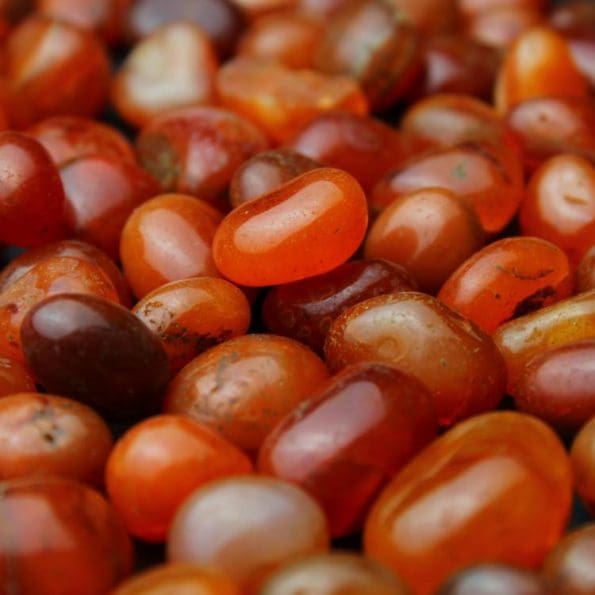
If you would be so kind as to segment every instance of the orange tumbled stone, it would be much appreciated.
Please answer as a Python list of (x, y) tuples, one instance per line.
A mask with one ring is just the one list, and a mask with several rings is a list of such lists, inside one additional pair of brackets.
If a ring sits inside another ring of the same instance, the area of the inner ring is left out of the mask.
[(563, 346), (594, 337), (595, 333), (595, 291), (589, 291), (561, 301), (501, 325), (493, 335), (494, 340), (506, 362), (508, 381), (507, 393), (516, 397), (517, 384), (527, 364), (533, 357)]
[(301, 127), (320, 114), (332, 110), (339, 110), (361, 115), (367, 114), (368, 107), (366, 99), (357, 83), (349, 77), (325, 75), (313, 70), (293, 70), (276, 62), (257, 58), (239, 57), (229, 62), (220, 69), (217, 79), (217, 89), (222, 105), (251, 120), (267, 133), (274, 141), (283, 142), (292, 137)]
[(495, 103), (499, 111), (503, 113), (520, 102), (537, 97), (549, 96), (586, 97), (589, 92), (589, 85), (579, 70), (573, 58), (569, 47), (563, 37), (550, 28), (544, 27), (537, 27), (529, 30), (519, 37), (511, 47), (504, 60), (496, 82)]
[(368, 220), (366, 198), (357, 181), (345, 171), (329, 168), (322, 168), (307, 172), (271, 193), (236, 209), (221, 222), (213, 241), (213, 256), (217, 267), (222, 274), (237, 283), (249, 286), (268, 286), (295, 281), (326, 272), (345, 262), (355, 251), (363, 240)]
[(489, 334), (506, 321), (569, 297), (572, 290), (572, 280), (568, 259), (562, 250), (550, 242), (535, 237), (510, 237), (494, 242), (470, 257), (453, 273), (440, 290), (438, 297), (444, 303), (471, 320)]
[(403, 577), (417, 595), (430, 595), (451, 574), (465, 567), (488, 560), (528, 568), (537, 568), (564, 531), (571, 507), (572, 479), (570, 464), (562, 443), (548, 426), (529, 416), (513, 412), (497, 412), (476, 417), (461, 424), (437, 440), (413, 460), (385, 489), (368, 517), (365, 530), (365, 551), (371, 557), (387, 565)]

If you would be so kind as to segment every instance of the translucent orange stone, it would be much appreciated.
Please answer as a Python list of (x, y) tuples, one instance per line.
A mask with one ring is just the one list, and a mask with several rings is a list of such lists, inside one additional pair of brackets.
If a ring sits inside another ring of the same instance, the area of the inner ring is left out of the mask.
[(504, 322), (571, 296), (573, 281), (567, 257), (557, 246), (539, 238), (523, 237), (511, 237), (494, 242), (473, 255), (452, 274), (442, 287), (437, 298), (471, 320), (486, 332), (491, 333)]
[(522, 165), (518, 160), (511, 160), (508, 147), (482, 142), (466, 142), (455, 146), (439, 149), (411, 158), (381, 180), (375, 187), (370, 198), (370, 204), (373, 210), (382, 210), (395, 199), (405, 193), (430, 188), (439, 188), (449, 190), (457, 195), (473, 209), (479, 218), (483, 229), (489, 233), (495, 233), (502, 230), (512, 219), (519, 208), (524, 192)]
[(556, 97), (541, 97), (521, 102), (506, 114), (506, 122), (521, 143), (524, 163), (527, 171), (532, 173), (549, 158), (561, 153), (572, 153), (583, 156), (595, 163), (595, 104), (591, 98)]
[(513, 395), (519, 378), (529, 360), (534, 356), (550, 350), (595, 336), (595, 291), (589, 291), (567, 299), (501, 325), (492, 336), (506, 362), (508, 373), (508, 392)]
[(324, 30), (322, 21), (310, 15), (294, 11), (286, 10), (267, 15), (256, 20), (242, 37), (237, 50), (238, 55), (250, 56), (273, 59), (291, 68), (312, 68), (316, 51)]
[(242, 335), (247, 331), (251, 320), (250, 304), (242, 291), (227, 281), (219, 278), (206, 276), (173, 281), (154, 290), (137, 303), (132, 311), (140, 319), (159, 337), (168, 356), (171, 371), (175, 373), (194, 358), (207, 349), (234, 337)]
[(11, 89), (17, 95), (10, 117), (18, 127), (24, 127), (42, 119), (52, 116), (64, 115), (93, 117), (99, 113), (105, 105), (109, 88), (110, 66), (107, 54), (102, 44), (93, 34), (64, 21), (41, 16), (33, 16), (18, 26), (7, 40), (6, 63), (6, 76)]
[(592, 515), (595, 510), (595, 422), (592, 418), (580, 430), (577, 434), (572, 445), (571, 452), (571, 459), (575, 480), (575, 488), (580, 498)]
[(229, 198), (232, 206), (236, 207), (276, 190), (285, 183), (312, 169), (320, 168), (320, 164), (300, 153), (288, 148), (280, 148), (256, 154), (246, 161), (236, 169), (231, 180), (229, 191)]
[(370, 360), (383, 362), (415, 377), (429, 389), (434, 399), (439, 421), (443, 425), (449, 425), (464, 418), (496, 407), (502, 397), (505, 384), (505, 365), (492, 339), (472, 323), (429, 295), (413, 292), (401, 292), (368, 299), (348, 309), (332, 323), (325, 344), (326, 361), (331, 371), (337, 371), (350, 364)]
[(369, 258), (385, 259), (391, 262), (401, 265), (410, 272), (422, 290), (435, 294), (454, 270), (484, 244), (485, 237), (478, 218), (468, 205), (457, 196), (446, 190), (429, 188), (401, 195), (385, 208), (371, 226), (366, 240), (364, 253)]
[(4, 480), (35, 475), (56, 475), (73, 479), (99, 487), (103, 485), (105, 463), (113, 444), (111, 433), (105, 421), (89, 407), (72, 399), (32, 392), (21, 392), (0, 398), (0, 434), (11, 439), (0, 441), (0, 479)]
[(303, 126), (322, 112), (333, 110), (340, 110), (362, 115), (367, 113), (367, 102), (357, 83), (348, 77), (325, 75), (313, 70), (293, 70), (275, 62), (258, 58), (239, 57), (227, 63), (220, 69), (217, 79), (217, 91), (223, 105), (255, 123), (268, 134), (270, 138), (278, 142), (283, 142), (289, 139)]
[(139, 128), (149, 123), (151, 119), (165, 112), (189, 106), (213, 103), (215, 99), (214, 92), (214, 79), (218, 64), (218, 60), (210, 40), (200, 27), (188, 22), (175, 22), (163, 26), (138, 43), (128, 55), (112, 82), (112, 102), (121, 117), (130, 124)]
[(578, 430), (595, 415), (595, 339), (588, 339), (546, 351), (530, 359), (521, 374), (515, 388), (515, 403), (519, 409), (542, 419), (555, 428), (563, 432), (570, 433)]
[(166, 412), (186, 415), (216, 430), (233, 443), (248, 451), (256, 451), (276, 424), (312, 394), (329, 377), (328, 372), (322, 360), (302, 344), (284, 337), (252, 334), (232, 339), (210, 349), (196, 358), (180, 371), (170, 384), (164, 407)]
[(221, 573), (195, 565), (187, 564), (175, 564), (171, 563), (155, 567), (138, 574), (121, 584), (113, 591), (111, 595), (170, 595), (174, 593), (181, 595), (189, 595), (196, 592), (202, 595), (241, 595), (240, 591), (233, 581)]
[(245, 160), (268, 148), (268, 143), (263, 133), (249, 121), (237, 114), (220, 108), (201, 106), (178, 109), (157, 117), (144, 127), (137, 138), (136, 144), (139, 161), (161, 184), (164, 191), (190, 194), (220, 206), (225, 198), (228, 186), (235, 171)]
[(214, 235), (222, 215), (207, 203), (190, 196), (177, 194), (159, 195), (144, 203), (134, 211), (128, 219), (122, 231), (120, 243), (120, 254), (125, 276), (134, 294), (139, 298), (169, 282), (195, 276), (219, 276), (213, 260), (211, 248)]
[(290, 282), (324, 273), (345, 262), (357, 249), (364, 237), (368, 219), (366, 197), (356, 180), (345, 172), (335, 169), (323, 168), (308, 172), (292, 180), (276, 191), (240, 207), (225, 217), (217, 230), (213, 242), (213, 257), (220, 272), (234, 282), (249, 286), (264, 286)]
[(589, 85), (578, 69), (565, 40), (552, 29), (545, 27), (535, 27), (521, 35), (510, 48), (505, 57), (497, 79), (495, 93), (495, 105), (502, 114), (522, 101), (534, 98), (555, 95), (574, 97), (586, 97), (589, 93)]
[(63, 165), (59, 171), (66, 199), (65, 212), (65, 219), (74, 236), (98, 247), (114, 260), (118, 261), (120, 239), (124, 225), (134, 209), (144, 202), (160, 193), (159, 183), (139, 165), (126, 163), (116, 159), (98, 156), (90, 156), (73, 160)]
[(35, 382), (29, 371), (18, 361), (7, 357), (0, 357), (0, 397), (2, 396), (25, 392), (35, 391)]
[(121, 41), (123, 20), (126, 14), (133, 4), (134, 0), (37, 0), (37, 10), (46, 15), (69, 22), (81, 28), (93, 30), (109, 44), (114, 45)]
[(505, 50), (522, 34), (532, 28), (545, 24), (545, 14), (528, 6), (501, 5), (491, 8), (473, 17), (467, 24), (466, 33), (475, 40), (488, 46)]
[(522, 234), (532, 235), (544, 238), (554, 243), (567, 253), (572, 263), (576, 265), (593, 243), (595, 236), (595, 166), (581, 156), (567, 154), (560, 154), (546, 161), (534, 174), (527, 190), (526, 200), (522, 204), (519, 218)]
[(414, 87), (422, 73), (421, 42), (418, 30), (403, 18), (403, 13), (390, 1), (364, 0), (351, 0), (328, 21), (324, 36), (317, 52), (316, 66), (320, 71), (335, 75), (348, 76), (359, 83), (373, 110), (378, 111), (387, 109)]
[(359, 593), (367, 595), (409, 595), (409, 591), (403, 583), (385, 567), (361, 555), (335, 552), (306, 557), (282, 567), (270, 577), (262, 587), (261, 595), (297, 595), (314, 592), (318, 595), (341, 595), (351, 593)]
[[(384, 484), (420, 450), (436, 436), (437, 425), (432, 397), (417, 380), (383, 364), (365, 363), (347, 367), (319, 388), (308, 400), (301, 404), (274, 428), (259, 451), (258, 471), (296, 484), (306, 490), (321, 504), (329, 521), (331, 535), (338, 537), (358, 531), (369, 507)], [(321, 436), (329, 437), (322, 442)]]
[(39, 246), (63, 238), (66, 232), (64, 217), (64, 192), (58, 171), (47, 152), (40, 143), (24, 134), (11, 131), (2, 131), (0, 135), (0, 159), (3, 165), (0, 174), (0, 242), (23, 247)]
[(42, 144), (59, 167), (69, 161), (83, 157), (99, 155), (132, 164), (136, 164), (136, 157), (130, 141), (117, 129), (102, 122), (86, 118), (70, 116), (56, 116), (41, 121), (26, 131)]
[(271, 478), (256, 476), (240, 476), (210, 483), (194, 492), (186, 501), (176, 515), (169, 536), (167, 551), (169, 561), (204, 565), (221, 571), (239, 583), (246, 595), (255, 595), (261, 583), (282, 564), (297, 558), (326, 551), (329, 543), (327, 524), (323, 511), (311, 497), (296, 486)]
[(106, 474), (106, 487), (110, 500), (123, 522), (128, 532), (145, 540), (157, 542), (165, 541), (173, 517), (186, 498), (196, 489), (222, 477), (250, 473), (252, 465), (246, 455), (211, 429), (188, 418), (176, 415), (161, 415), (149, 418), (135, 425), (117, 441), (107, 461)]
[(349, 261), (327, 273), (292, 283), (276, 286), (269, 291), (263, 304), (262, 317), (266, 327), (270, 332), (290, 337), (303, 343), (322, 355), (325, 340), (332, 321), (348, 308), (370, 297), (402, 291), (409, 291), (417, 289), (416, 283), (410, 274), (403, 267), (385, 260), (366, 259)]
[(131, 302), (130, 291), (127, 286), (121, 271), (111, 259), (96, 247), (77, 240), (64, 240), (28, 250), (15, 258), (0, 272), (0, 292), (5, 290), (42, 261), (55, 257), (62, 257), (78, 259), (98, 266), (111, 282), (118, 294), (120, 302), (125, 306), (129, 306)]
[(62, 595), (66, 592), (70, 595), (105, 595), (131, 572), (133, 559), (132, 544), (115, 512), (100, 493), (75, 481), (52, 477), (32, 477), (3, 482), (0, 497), (0, 517), (4, 520), (0, 529), (0, 585), (9, 585), (23, 595)]
[(443, 584), (435, 595), (551, 595), (551, 591), (546, 581), (536, 573), (505, 564), (481, 563), (462, 570), (454, 575)]
[(345, 170), (356, 178), (366, 193), (387, 173), (411, 154), (426, 149), (426, 143), (403, 134), (396, 129), (370, 116), (364, 116), (344, 112), (335, 111), (321, 114), (304, 127), (287, 144), (299, 153), (309, 157), (326, 166)]
[(593, 572), (593, 565), (595, 561), (595, 525), (591, 522), (567, 534), (552, 551), (544, 563), (542, 574), (551, 587), (553, 593), (563, 595), (587, 595), (595, 591), (595, 576)]
[(23, 361), (20, 331), (23, 320), (31, 308), (49, 296), (66, 293), (89, 294), (118, 303), (119, 297), (114, 285), (99, 265), (75, 258), (56, 256), (41, 261), (0, 293), (0, 354)]
[(441, 146), (447, 147), (470, 141), (480, 141), (496, 144), (502, 143), (511, 133), (501, 117), (493, 107), (485, 102), (470, 96), (456, 93), (439, 93), (416, 101), (405, 113), (400, 124), (402, 130), (419, 136)]
[(459, 32), (434, 36), (425, 40), (422, 49), (422, 57), (425, 73), (422, 82), (411, 89), (410, 94), (413, 97), (425, 96), (430, 97), (438, 93), (451, 93), (464, 94), (468, 98), (476, 97), (484, 99), (491, 98), (493, 86), (500, 62), (498, 51), (463, 35)]
[(244, 18), (241, 11), (238, 7), (239, 2), (228, 0), (135, 0), (128, 12), (125, 25), (127, 36), (131, 42), (135, 42), (149, 35), (160, 27), (173, 22), (180, 21), (191, 22), (200, 27), (210, 38), (219, 55), (224, 58), (233, 52), (237, 39), (242, 31)]
[(549, 427), (532, 417), (514, 412), (496, 412), (475, 417), (455, 427), (428, 447), (405, 467), (384, 490), (367, 519), (364, 537), (366, 554), (390, 567), (407, 581), (417, 595), (431, 595), (450, 574), (467, 566), (488, 560), (529, 568), (537, 568), (564, 531), (571, 507), (572, 477), (569, 461), (563, 445)]
[(577, 293), (588, 291), (595, 289), (595, 245), (594, 245), (586, 251), (576, 271), (576, 289)]

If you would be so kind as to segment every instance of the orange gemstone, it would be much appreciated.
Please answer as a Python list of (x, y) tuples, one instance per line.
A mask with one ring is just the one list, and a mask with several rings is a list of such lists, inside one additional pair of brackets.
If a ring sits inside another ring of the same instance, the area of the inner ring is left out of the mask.
[(310, 171), (290, 181), (279, 189), (236, 209), (225, 218), (217, 230), (213, 243), (213, 257), (220, 272), (234, 282), (249, 286), (264, 286), (290, 282), (327, 272), (346, 261), (357, 249), (364, 237), (368, 218), (366, 198), (357, 181), (347, 173), (337, 169), (325, 168)]
[(477, 416), (455, 427), (424, 450), (386, 487), (368, 517), (365, 530), (365, 550), (368, 555), (390, 567), (407, 581), (417, 595), (431, 595), (450, 574), (467, 566), (488, 560), (536, 569), (564, 532), (570, 511), (572, 494), (572, 474), (564, 446), (549, 427), (532, 417), (514, 412), (499, 412)]

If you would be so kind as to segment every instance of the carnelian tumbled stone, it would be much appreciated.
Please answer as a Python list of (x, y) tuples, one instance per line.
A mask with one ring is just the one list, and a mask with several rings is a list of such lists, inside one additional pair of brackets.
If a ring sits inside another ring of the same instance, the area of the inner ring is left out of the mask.
[[(119, 303), (119, 295), (114, 285), (101, 266), (95, 263), (74, 257), (64, 256), (53, 256), (40, 261), (11, 284), (0, 292), (0, 354), (23, 361), (22, 345), (20, 333), (22, 323), (29, 310), (49, 296), (67, 293), (88, 294)], [(56, 391), (59, 395), (62, 391)]]
[(103, 484), (104, 467), (113, 444), (111, 434), (105, 422), (90, 408), (83, 404), (63, 397), (28, 392), (10, 395), (0, 399), (0, 435), (10, 438), (0, 440), (0, 479), (4, 480), (30, 475), (56, 475), (99, 486)]
[(544, 352), (529, 360), (521, 374), (515, 388), (515, 402), (519, 409), (542, 419), (559, 430), (570, 432), (577, 430), (595, 414), (595, 338), (570, 344)]
[(162, 185), (163, 190), (192, 194), (203, 200), (217, 202), (226, 190), (234, 172), (246, 159), (268, 148), (268, 142), (260, 130), (241, 116), (227, 110), (211, 107), (191, 107), (173, 111), (156, 118), (142, 130), (136, 141), (138, 156), (141, 163)]
[(472, 323), (429, 295), (413, 292), (402, 292), (368, 299), (347, 310), (332, 323), (325, 344), (326, 361), (331, 371), (336, 371), (352, 363), (372, 360), (381, 361), (415, 377), (428, 388), (434, 399), (439, 421), (443, 425), (450, 425), (464, 418), (496, 407), (503, 395), (506, 380), (504, 363), (492, 339)]
[(268, 434), (276, 424), (312, 394), (329, 375), (324, 363), (312, 352), (300, 343), (284, 337), (251, 334), (229, 340), (206, 351), (183, 368), (170, 384), (165, 403), (165, 411), (186, 415), (217, 430), (227, 439), (246, 450), (253, 451), (258, 449)]
[(401, 129), (405, 131), (444, 147), (454, 146), (461, 143), (475, 141), (499, 144), (507, 142), (507, 136), (512, 140), (512, 135), (501, 117), (492, 106), (479, 99), (465, 95), (453, 93), (440, 93), (422, 99), (413, 104), (405, 113), (400, 124)]
[[(78, 259), (99, 267), (112, 284), (116, 291), (120, 302), (126, 306), (130, 305), (131, 299), (130, 292), (120, 270), (111, 259), (96, 247), (77, 240), (66, 240), (49, 244), (24, 252), (12, 260), (0, 273), (0, 293), (12, 285), (38, 264), (45, 260), (56, 257), (62, 257)], [(79, 292), (79, 289), (72, 288), (73, 291)]]
[(530, 173), (534, 172), (543, 162), (559, 153), (572, 153), (581, 155), (595, 163), (595, 103), (592, 98), (552, 97), (542, 97), (524, 101), (516, 105), (506, 116), (506, 122), (521, 144), (525, 169)]
[(364, 595), (409, 595), (409, 591), (401, 581), (387, 569), (374, 561), (359, 555), (337, 552), (306, 557), (282, 567), (267, 580), (260, 591), (260, 595), (301, 595), (313, 593), (317, 595), (343, 595), (353, 593)]
[(397, 198), (385, 208), (371, 226), (365, 244), (365, 257), (384, 259), (403, 266), (411, 273), (421, 289), (430, 293), (436, 293), (454, 270), (484, 244), (484, 234), (478, 218), (468, 205), (452, 193), (446, 190), (429, 188), (405, 194)]
[(196, 277), (171, 282), (154, 290), (137, 303), (132, 311), (141, 320), (160, 338), (169, 359), (171, 372), (175, 373), (194, 358), (207, 349), (237, 336), (245, 334), (248, 329), (251, 317), (250, 304), (242, 291), (228, 281), (213, 277)]
[(533, 176), (520, 212), (520, 223), (523, 234), (541, 237), (553, 242), (567, 253), (572, 263), (576, 265), (593, 242), (595, 237), (595, 166), (582, 157), (576, 155), (562, 154), (551, 158), (540, 167)]
[(219, 271), (234, 282), (248, 286), (268, 286), (295, 281), (326, 272), (345, 262), (357, 249), (364, 237), (368, 219), (366, 198), (360, 186), (354, 178), (344, 171), (330, 168), (323, 168), (304, 173), (273, 192), (238, 208), (226, 216), (218, 228), (213, 241), (213, 257)]
[(145, 540), (158, 542), (165, 541), (173, 516), (184, 501), (194, 490), (216, 479), (231, 475), (250, 473), (252, 465), (246, 455), (211, 429), (185, 417), (174, 415), (161, 415), (147, 419), (132, 427), (115, 445), (108, 460), (106, 470), (106, 486), (110, 501), (119, 515), (129, 533)]
[(595, 561), (595, 526), (592, 522), (569, 533), (559, 542), (546, 559), (542, 571), (543, 576), (547, 580), (552, 592), (556, 595), (589, 595), (595, 592), (595, 575), (593, 568)]
[(57, 169), (46, 150), (35, 140), (17, 132), (4, 131), (0, 133), (0, 159), (2, 166), (0, 173), (0, 242), (21, 246), (37, 246), (59, 239), (65, 235), (64, 211), (64, 193)]
[(272, 13), (256, 20), (243, 36), (239, 44), (237, 54), (242, 55), (273, 59), (291, 68), (312, 68), (317, 49), (324, 32), (324, 27), (322, 21), (306, 13), (287, 10)]
[(495, 99), (496, 106), (500, 112), (504, 113), (517, 104), (528, 99), (546, 96), (588, 97), (590, 86), (578, 69), (565, 40), (552, 29), (545, 27), (535, 27), (522, 34), (514, 43), (505, 56), (496, 82)]
[(404, 20), (410, 21), (412, 23), (425, 34), (430, 37), (456, 29), (459, 19), (459, 1), (455, 0), (389, 0), (391, 4), (395, 6), (402, 12)]
[(326, 551), (329, 539), (327, 525), (323, 512), (312, 498), (295, 486), (272, 478), (243, 476), (213, 482), (195, 492), (176, 514), (169, 536), (167, 551), (169, 560), (175, 562), (189, 562), (218, 569), (237, 582), (248, 595), (256, 593), (261, 582), (280, 565), (298, 557)]
[(489, 234), (499, 232), (511, 221), (520, 205), (524, 191), (522, 164), (515, 159), (510, 159), (509, 148), (502, 146), (496, 147), (490, 143), (480, 142), (466, 142), (456, 146), (434, 150), (411, 158), (385, 177), (376, 185), (370, 198), (371, 208), (377, 211), (384, 208), (399, 196), (405, 193), (430, 188), (439, 188), (449, 190), (457, 195), (473, 209), (479, 218), (483, 229)]
[(400, 11), (390, 0), (352, 0), (330, 20), (326, 29), (326, 33), (319, 47), (316, 63), (318, 69), (329, 74), (348, 76), (359, 82), (374, 111), (388, 108), (407, 93), (417, 80), (422, 71), (420, 36), (414, 26), (404, 20)]
[(438, 294), (438, 299), (471, 320), (486, 332), (491, 333), (503, 323), (511, 319), (556, 302), (571, 295), (573, 282), (567, 257), (557, 246), (539, 238), (525, 237), (510, 237), (494, 242), (467, 259), (447, 280)]
[(473, 17), (467, 24), (465, 31), (471, 38), (491, 48), (505, 50), (522, 34), (533, 28), (544, 24), (545, 15), (531, 6), (513, 5), (502, 5), (490, 8)]
[(0, 357), (0, 397), (23, 392), (35, 391), (35, 382), (29, 371), (17, 360), (5, 357)]
[(589, 422), (585, 424), (575, 437), (571, 450), (571, 459), (575, 480), (575, 488), (579, 496), (592, 515), (595, 511), (595, 421), (592, 417)]
[(92, 30), (108, 43), (114, 45), (121, 41), (122, 33), (122, 27), (125, 16), (133, 4), (135, 0), (36, 0), (38, 12), (48, 16), (67, 21), (82, 28)]
[(414, 97), (423, 96), (432, 96), (438, 93), (458, 93), (463, 94), (467, 97), (491, 98), (493, 85), (500, 62), (500, 58), (496, 50), (464, 36), (459, 33), (431, 37), (426, 40), (422, 49), (422, 55), (425, 74), (422, 84), (413, 88), (410, 94)]
[(287, 141), (302, 127), (317, 116), (326, 111), (339, 110), (362, 115), (367, 113), (367, 101), (357, 83), (349, 77), (328, 75), (309, 69), (293, 70), (273, 60), (241, 56), (228, 62), (219, 70), (216, 86), (221, 103), (226, 107), (252, 121), (268, 134), (270, 138), (279, 143)]
[(195, 565), (187, 564), (176, 564), (172, 563), (154, 567), (138, 574), (122, 583), (113, 591), (111, 595), (171, 595), (175, 593), (179, 595), (189, 595), (193, 594), (208, 595), (241, 595), (240, 591), (233, 581), (221, 573)]
[(576, 271), (575, 288), (578, 293), (595, 289), (595, 244), (587, 250), (582, 258)]
[(112, 83), (112, 102), (118, 113), (127, 123), (140, 128), (158, 115), (174, 109), (214, 102), (214, 77), (219, 64), (210, 40), (201, 28), (188, 22), (176, 22), (161, 27), (137, 44), (127, 56)]
[(271, 332), (293, 338), (307, 345), (318, 353), (322, 354), (327, 333), (332, 321), (349, 307), (371, 297), (401, 291), (409, 291), (417, 289), (417, 284), (407, 270), (399, 265), (383, 260), (366, 259), (347, 262), (324, 274), (272, 288), (267, 295), (263, 305), (262, 317), (266, 327)]
[(129, 538), (112, 508), (98, 492), (74, 481), (52, 477), (33, 477), (2, 482), (0, 493), (0, 517), (3, 521), (0, 528), (0, 584), (25, 595), (104, 595), (129, 574), (132, 568), (132, 548)]
[(90, 405), (114, 418), (123, 419), (137, 418), (156, 409), (169, 377), (167, 357), (157, 337), (139, 320), (125, 308), (94, 296), (79, 294), (63, 294), (45, 299), (28, 312), (21, 329), (21, 337), (26, 361), (39, 383), (49, 391), (74, 398)]
[(142, 168), (136, 165), (100, 156), (91, 156), (73, 160), (65, 164), (60, 170), (66, 201), (65, 208), (65, 219), (74, 236), (99, 248), (114, 260), (118, 261), (120, 239), (123, 227), (133, 210), (147, 200), (160, 193), (159, 183)]
[(128, 14), (126, 25), (128, 36), (135, 41), (150, 34), (158, 28), (174, 21), (182, 21), (191, 22), (200, 27), (207, 34), (222, 57), (228, 56), (232, 52), (243, 25), (243, 20), (241, 12), (236, 6), (237, 2), (228, 0), (151, 0), (135, 0)]
[[(409, 155), (413, 142), (395, 129), (382, 122), (371, 117), (341, 112), (329, 112), (314, 119), (287, 143), (293, 149), (327, 166), (345, 170), (356, 178), (366, 192), (370, 191), (376, 182)], [(420, 148), (425, 148), (425, 144), (420, 144)]]
[(489, 564), (485, 563), (465, 569), (457, 573), (443, 584), (436, 595), (551, 595), (548, 584), (537, 574), (526, 570), (503, 564)]
[(267, 194), (277, 189), (285, 183), (308, 171), (321, 167), (319, 163), (300, 153), (288, 148), (280, 148), (257, 154), (244, 162), (234, 173), (230, 184), (229, 195), (231, 206), (236, 207)]
[(590, 291), (572, 297), (518, 318), (500, 326), (493, 335), (495, 341), (506, 362), (508, 373), (508, 393), (515, 396), (515, 388), (520, 376), (528, 362), (532, 357), (550, 350), (583, 340), (595, 337), (595, 291)]
[(213, 260), (211, 246), (217, 227), (221, 219), (222, 215), (207, 203), (191, 196), (172, 194), (157, 196), (138, 207), (128, 219), (122, 231), (120, 243), (120, 254), (125, 276), (134, 294), (139, 298), (169, 282), (195, 276), (219, 276)]
[[(436, 436), (437, 426), (433, 400), (421, 383), (389, 366), (373, 363), (365, 363), (347, 367), (332, 378), (274, 428), (259, 451), (258, 471), (296, 484), (310, 493), (322, 506), (327, 516), (331, 535), (337, 537), (353, 533), (359, 529), (369, 507), (383, 485), (421, 449)], [(323, 444), (319, 439), (323, 434), (329, 437)]]
[(55, 164), (59, 167), (75, 159), (97, 155), (132, 164), (136, 164), (136, 157), (131, 144), (125, 136), (115, 128), (99, 121), (86, 118), (70, 116), (56, 116), (41, 121), (28, 129), (27, 134), (37, 139), (47, 150)]
[(6, 76), (11, 89), (17, 96), (10, 116), (20, 128), (48, 117), (62, 115), (94, 117), (104, 108), (109, 89), (110, 63), (104, 47), (94, 35), (67, 22), (42, 16), (32, 16), (16, 28), (7, 41), (6, 58)]
[(407, 581), (417, 595), (430, 595), (451, 574), (467, 566), (488, 560), (528, 568), (537, 568), (564, 531), (570, 512), (572, 493), (572, 476), (569, 462), (562, 444), (550, 428), (532, 417), (514, 412), (496, 412), (475, 417), (460, 424), (430, 445), (396, 476), (380, 496), (367, 519), (364, 538), (366, 554), (390, 567)]

